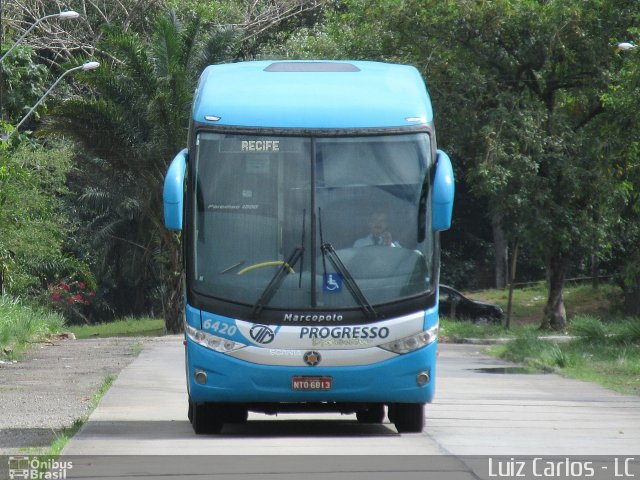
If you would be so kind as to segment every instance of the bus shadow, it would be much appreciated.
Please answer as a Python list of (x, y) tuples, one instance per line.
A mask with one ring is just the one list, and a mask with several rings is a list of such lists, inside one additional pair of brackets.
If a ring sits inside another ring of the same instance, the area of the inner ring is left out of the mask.
[(354, 420), (328, 419), (324, 420), (314, 419), (307, 420), (301, 419), (289, 419), (276, 418), (272, 419), (251, 419), (243, 424), (225, 424), (221, 433), (222, 436), (267, 437), (301, 437), (308, 436), (317, 437), (340, 436), (395, 436), (399, 435), (392, 424), (388, 423), (376, 424), (361, 424)]
[(90, 438), (96, 440), (124, 439), (141, 441), (162, 439), (169, 440), (185, 440), (197, 438), (221, 439), (282, 438), (313, 437), (317, 438), (328, 437), (344, 438), (353, 437), (391, 437), (400, 436), (391, 423), (375, 424), (361, 424), (354, 420), (328, 419), (324, 420), (310, 419), (277, 419), (251, 419), (243, 424), (225, 424), (220, 434), (196, 435), (188, 421), (161, 421), (89, 421), (81, 430), (79, 437)]

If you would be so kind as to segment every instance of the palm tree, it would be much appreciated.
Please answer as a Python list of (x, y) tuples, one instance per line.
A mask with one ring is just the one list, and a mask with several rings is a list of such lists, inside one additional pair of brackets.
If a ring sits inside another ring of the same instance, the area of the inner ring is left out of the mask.
[(130, 283), (140, 286), (142, 293), (157, 285), (162, 293), (161, 299), (167, 332), (181, 331), (182, 292), (181, 251), (178, 236), (164, 229), (162, 223), (162, 185), (168, 162), (186, 143), (189, 111), (197, 76), (206, 59), (202, 52), (206, 40), (200, 36), (201, 26), (197, 18), (185, 27), (172, 12), (156, 21), (150, 41), (146, 43), (139, 35), (111, 27), (107, 30), (97, 50), (110, 53), (98, 71), (90, 75), (78, 76), (78, 81), (94, 94), (89, 98), (75, 98), (60, 105), (49, 128), (79, 139), (87, 159), (101, 159), (101, 167), (91, 170), (95, 177), (81, 199), (96, 216), (92, 224), (97, 245), (104, 262), (117, 263)]

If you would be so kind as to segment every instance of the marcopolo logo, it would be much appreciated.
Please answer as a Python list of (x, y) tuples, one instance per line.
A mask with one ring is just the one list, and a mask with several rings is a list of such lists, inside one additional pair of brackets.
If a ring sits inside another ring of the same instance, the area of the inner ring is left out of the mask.
[(286, 313), (283, 318), (285, 322), (315, 322), (319, 323), (328, 322), (340, 322), (343, 320), (343, 316), (338, 314), (321, 314), (323, 313), (315, 314), (310, 314), (300, 313), (302, 314)]
[(67, 479), (67, 472), (73, 468), (72, 461), (61, 461), (44, 457), (10, 456), (8, 460), (9, 472), (9, 477), (11, 480), (18, 479), (43, 480), (62, 480)]
[(258, 343), (263, 344), (267, 344), (271, 343), (274, 339), (278, 329), (274, 330), (267, 326), (263, 325), (254, 325), (250, 331), (250, 335), (253, 340)]

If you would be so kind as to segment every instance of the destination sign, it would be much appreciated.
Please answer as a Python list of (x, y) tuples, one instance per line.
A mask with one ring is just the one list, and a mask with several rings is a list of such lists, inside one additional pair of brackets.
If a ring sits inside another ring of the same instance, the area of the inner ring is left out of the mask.
[(298, 153), (302, 151), (304, 143), (308, 143), (308, 140), (289, 138), (242, 137), (231, 139), (225, 139), (220, 142), (220, 153), (240, 153), (253, 154), (276, 153)]
[(250, 151), (249, 152), (273, 151), (275, 152), (280, 151), (280, 140), (244, 140), (240, 142), (241, 144), (241, 150), (244, 152)]

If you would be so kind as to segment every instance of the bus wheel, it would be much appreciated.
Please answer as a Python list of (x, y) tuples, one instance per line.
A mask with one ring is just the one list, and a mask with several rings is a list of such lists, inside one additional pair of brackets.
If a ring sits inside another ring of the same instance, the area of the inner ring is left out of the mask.
[(193, 423), (193, 404), (190, 397), (189, 396), (188, 403), (188, 418), (190, 423)]
[(232, 404), (226, 406), (224, 410), (224, 418), (225, 422), (233, 424), (243, 424), (247, 422), (248, 418), (248, 410), (246, 406), (241, 404), (237, 405)]
[(191, 421), (195, 434), (217, 434), (221, 432), (223, 425), (223, 423), (219, 415), (214, 406), (206, 404), (192, 404), (192, 419)]
[(385, 417), (385, 413), (384, 404), (369, 404), (366, 408), (360, 409), (356, 411), (356, 416), (359, 423), (382, 423)]
[(414, 403), (399, 403), (395, 405), (393, 418), (396, 428), (399, 433), (418, 433), (422, 432), (424, 425), (424, 404)]

